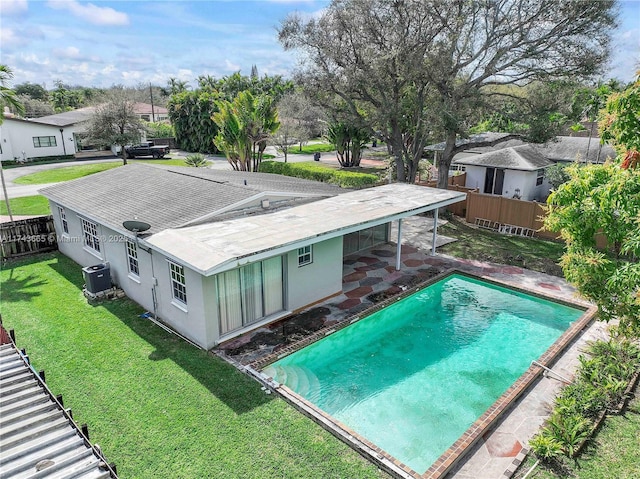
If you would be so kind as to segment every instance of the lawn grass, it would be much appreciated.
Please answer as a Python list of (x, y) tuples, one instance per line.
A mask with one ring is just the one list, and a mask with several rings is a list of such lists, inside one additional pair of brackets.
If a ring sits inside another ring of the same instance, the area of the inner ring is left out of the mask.
[(300, 149), (299, 145), (294, 146), (288, 150), (288, 154), (313, 154), (317, 152), (323, 153), (335, 151), (335, 146), (328, 143), (323, 142), (319, 143), (312, 143), (304, 145)]
[[(581, 455), (575, 461), (566, 459), (561, 461), (553, 467), (542, 464), (535, 469), (528, 479), (552, 479), (569, 478), (592, 479), (636, 479), (640, 477), (640, 461), (638, 457), (638, 449), (640, 434), (640, 399), (637, 395), (639, 387), (636, 387), (636, 395), (623, 415), (612, 415), (607, 417), (602, 427)], [(522, 478), (535, 462), (535, 457), (529, 456), (517, 472), (515, 478)]]
[[(44, 196), (38, 195), (30, 196), (15, 198), (9, 199), (12, 215), (49, 215), (51, 214), (48, 201)], [(0, 215), (8, 215), (6, 203), (4, 200), (0, 202)]]
[(122, 478), (293, 478), (375, 478), (388, 477), (352, 450), (279, 398), (263, 393), (259, 384), (218, 358), (195, 348), (140, 317), (144, 310), (127, 299), (108, 301), (96, 306), (89, 305), (81, 292), (83, 280), (80, 266), (57, 252), (4, 263), (0, 276), (2, 283), (0, 301), (5, 328), (16, 330), (18, 348), (26, 348), (36, 370), (45, 369), (48, 383), (54, 394), (63, 394), (65, 406), (72, 408), (77, 423), (88, 423), (92, 441), (100, 444), (108, 460), (115, 463)]
[(471, 226), (459, 220), (455, 219), (438, 228), (438, 234), (455, 238), (459, 241), (439, 247), (438, 252), (460, 258), (477, 260), (524, 267), (528, 269), (562, 277), (563, 273), (558, 263), (564, 251), (564, 244), (560, 242), (549, 241), (517, 236), (510, 236)]
[(35, 184), (43, 184), (67, 181), (110, 169), (120, 166), (122, 163), (118, 161), (112, 162), (98, 163), (55, 168), (34, 173), (19, 177), (13, 181), (16, 184), (30, 185)]
[[(13, 183), (26, 185), (37, 184), (43, 184), (67, 181), (86, 176), (111, 169), (122, 165), (122, 161), (108, 162), (55, 168), (30, 174), (17, 178)], [(131, 159), (127, 161), (132, 164), (139, 163), (144, 163), (177, 166), (186, 166), (184, 159)]]

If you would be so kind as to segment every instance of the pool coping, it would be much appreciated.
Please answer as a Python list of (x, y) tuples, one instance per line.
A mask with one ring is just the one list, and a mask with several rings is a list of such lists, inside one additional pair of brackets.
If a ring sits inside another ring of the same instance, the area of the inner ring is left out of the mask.
[[(393, 476), (405, 479), (441, 479), (457, 465), (490, 428), (502, 417), (541, 376), (546, 368), (550, 368), (567, 348), (596, 318), (597, 308), (590, 303), (576, 299), (570, 300), (552, 293), (527, 290), (518, 284), (460, 270), (456, 268), (451, 268), (425, 281), (383, 301), (339, 323), (323, 328), (308, 336), (278, 351), (246, 365), (236, 365), (271, 390), (276, 392), (284, 399), (358, 452)], [(338, 331), (426, 287), (454, 274), (476, 279), (533, 296), (583, 310), (583, 314), (538, 358), (528, 368), (424, 473), (420, 474), (299, 395), (284, 385), (277, 382), (260, 371), (266, 366)]]

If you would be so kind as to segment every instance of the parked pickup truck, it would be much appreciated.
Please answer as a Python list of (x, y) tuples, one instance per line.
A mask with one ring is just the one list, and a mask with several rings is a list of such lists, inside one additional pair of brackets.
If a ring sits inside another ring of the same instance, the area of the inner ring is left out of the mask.
[(162, 158), (171, 151), (170, 150), (169, 146), (164, 145), (160, 145), (156, 146), (151, 142), (146, 142), (136, 145), (132, 145), (124, 147), (128, 158), (131, 158), (147, 156), (151, 156), (154, 158)]

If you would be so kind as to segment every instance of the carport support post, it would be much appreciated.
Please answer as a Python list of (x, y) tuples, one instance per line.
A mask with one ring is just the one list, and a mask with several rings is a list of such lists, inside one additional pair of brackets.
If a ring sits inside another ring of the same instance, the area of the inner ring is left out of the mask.
[(396, 269), (398, 272), (401, 268), (401, 249), (402, 227), (402, 218), (398, 219), (398, 229), (397, 242), (396, 263)]
[(431, 255), (435, 257), (436, 251), (437, 228), (438, 214), (439, 209), (434, 210), (434, 215), (432, 235), (432, 242)]

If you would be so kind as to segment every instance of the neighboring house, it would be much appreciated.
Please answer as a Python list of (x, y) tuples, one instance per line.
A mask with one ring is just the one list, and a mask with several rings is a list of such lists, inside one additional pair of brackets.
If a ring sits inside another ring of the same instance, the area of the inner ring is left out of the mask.
[(139, 118), (148, 122), (160, 122), (169, 120), (168, 110), (166, 108), (155, 105), (144, 103), (137, 102), (134, 106), (134, 111), (139, 117)]
[[(201, 347), (208, 349), (223, 341), (281, 318), (341, 292), (343, 256), (389, 241), (390, 222), (464, 200), (464, 193), (403, 184), (394, 184), (357, 191), (346, 191), (331, 185), (276, 175), (137, 164), (124, 166), (43, 189), (41, 193), (49, 199), (58, 235), (60, 251), (84, 267), (108, 262), (112, 280), (131, 298), (172, 328)], [(144, 221), (150, 225), (149, 231), (136, 235), (123, 227), (123, 221)]]
[[(62, 113), (31, 119), (21, 119), (14, 117), (6, 117), (4, 122), (0, 127), (0, 159), (4, 161), (13, 160), (26, 161), (30, 159), (42, 157), (74, 155), (83, 149), (92, 146), (83, 144), (83, 135), (86, 129), (85, 123), (94, 115), (96, 107), (87, 107)], [(169, 119), (167, 109), (154, 106), (152, 111), (152, 105), (143, 103), (136, 103), (134, 110), (141, 118), (151, 122), (151, 117), (155, 117), (155, 121), (164, 121)], [(115, 154), (120, 147), (113, 149)]]
[(545, 175), (545, 169), (555, 163), (547, 159), (534, 146), (525, 144), (519, 146), (506, 148), (481, 154), (469, 155), (454, 160), (456, 165), (464, 165), (466, 173), (465, 187), (476, 188), (482, 193), (526, 200), (544, 201), (549, 193), (550, 185)]
[(8, 116), (0, 127), (1, 145), (1, 157), (2, 161), (13, 160), (26, 161), (33, 158), (52, 156), (72, 155), (81, 150), (81, 134), (85, 129), (83, 122), (87, 121), (93, 114), (95, 110), (92, 106), (63, 113), (28, 120)]
[[(477, 188), (483, 193), (541, 201), (545, 200), (550, 190), (550, 185), (544, 176), (544, 169), (558, 162), (604, 163), (608, 159), (615, 158), (616, 154), (614, 149), (608, 145), (601, 145), (598, 138), (558, 136), (553, 140), (543, 144), (527, 143), (518, 139), (510, 139), (492, 146), (474, 147), (457, 154), (451, 163), (450, 174), (460, 171), (467, 171), (465, 187)], [(474, 142), (490, 142), (499, 140), (510, 135), (506, 133), (487, 132), (458, 140), (457, 146)], [(445, 142), (426, 146), (425, 151), (432, 152), (436, 163), (444, 148)]]

